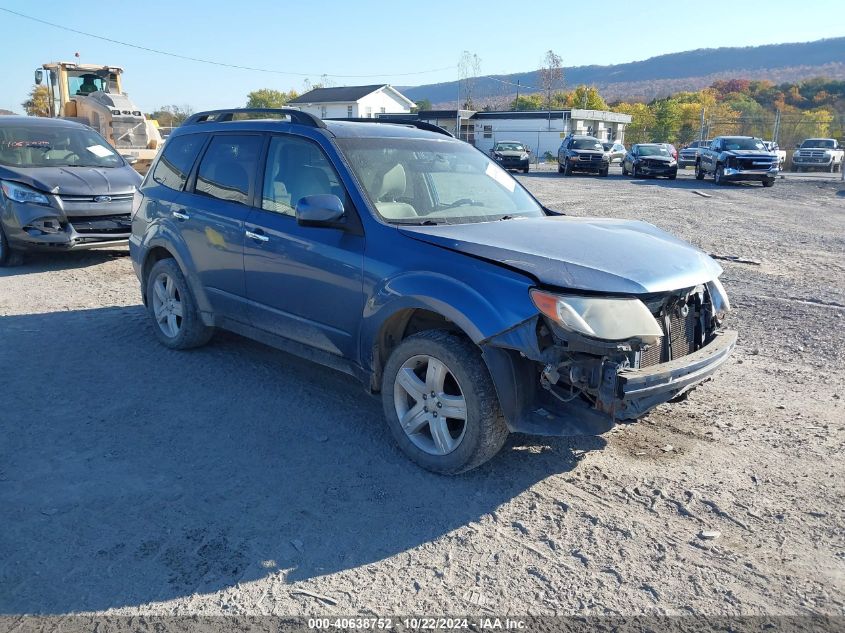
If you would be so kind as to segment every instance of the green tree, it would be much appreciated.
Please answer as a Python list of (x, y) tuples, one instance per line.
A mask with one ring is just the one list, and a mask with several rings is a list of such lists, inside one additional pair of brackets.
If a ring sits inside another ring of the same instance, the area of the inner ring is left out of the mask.
[(27, 114), (31, 116), (46, 117), (50, 117), (50, 97), (48, 87), (41, 85), (34, 85), (27, 100), (21, 104)]
[(426, 99), (416, 100), (415, 105), (412, 109), (413, 112), (428, 110), (432, 110), (432, 104), (430, 100)]
[(265, 88), (249, 92), (246, 108), (282, 108), (291, 100), (296, 98), (298, 94), (294, 89), (286, 92)]
[(510, 110), (529, 111), (534, 111), (543, 109), (544, 103), (544, 97), (538, 93), (536, 94), (524, 95), (520, 95), (518, 99), (514, 99), (510, 104)]
[(679, 104), (670, 98), (655, 101), (650, 107), (653, 111), (654, 115), (654, 122), (652, 131), (653, 140), (660, 142), (673, 142), (677, 141), (677, 137), (680, 126), (680, 111)]

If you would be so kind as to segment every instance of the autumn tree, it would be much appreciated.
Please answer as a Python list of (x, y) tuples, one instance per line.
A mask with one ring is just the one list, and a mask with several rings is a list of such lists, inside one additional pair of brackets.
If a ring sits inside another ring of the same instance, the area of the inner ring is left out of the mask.
[(178, 127), (193, 113), (193, 109), (187, 105), (167, 105), (159, 108), (150, 114), (149, 118), (156, 120), (161, 127)]
[(31, 116), (46, 117), (50, 117), (50, 96), (48, 88), (42, 85), (35, 85), (30, 92), (29, 97), (26, 101), (21, 104), (27, 114)]

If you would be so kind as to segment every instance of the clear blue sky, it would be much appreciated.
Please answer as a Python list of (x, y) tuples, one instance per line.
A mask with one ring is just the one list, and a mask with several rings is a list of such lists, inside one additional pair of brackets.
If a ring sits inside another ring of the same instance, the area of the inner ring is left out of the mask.
[[(499, 74), (537, 69), (545, 51), (551, 48), (561, 55), (566, 66), (621, 63), (696, 48), (807, 41), (845, 35), (844, 0), (711, 0), (707, 2), (666, 2), (636, 3), (614, 0), (592, 3), (537, 0), (522, 3), (430, 1), (425, 2), (332, 0), (297, 2), (261, 0), (186, 2), (147, 0), (140, 2), (75, 0), (67, 3), (0, 0), (0, 6), (79, 30), (156, 49), (234, 64), (308, 75), (316, 83), (324, 72), (335, 85), (382, 83), (414, 85), (457, 79), (457, 63), (463, 49), (475, 53), (482, 59), (481, 74)], [(0, 57), (4, 64), (4, 85), (0, 93), (0, 108), (21, 112), (20, 105), (31, 87), (34, 68), (47, 61), (70, 60), (78, 50), (83, 62), (123, 66), (125, 91), (147, 113), (165, 104), (191, 105), (195, 110), (244, 104), (248, 91), (264, 87), (303, 90), (304, 76), (229, 69), (149, 53), (46, 26), (0, 11)], [(409, 77), (401, 74), (452, 67)], [(370, 77), (341, 77), (336, 75), (366, 75)]]

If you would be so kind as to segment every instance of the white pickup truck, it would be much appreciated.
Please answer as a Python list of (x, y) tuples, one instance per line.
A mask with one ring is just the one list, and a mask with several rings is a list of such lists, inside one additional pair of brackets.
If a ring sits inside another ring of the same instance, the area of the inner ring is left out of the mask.
[(793, 169), (797, 172), (815, 170), (834, 172), (841, 171), (845, 157), (845, 151), (835, 138), (811, 138), (804, 141), (798, 146), (792, 157)]
[(778, 169), (783, 170), (785, 163), (787, 155), (786, 151), (779, 149), (778, 145), (773, 141), (763, 141), (764, 144), (767, 150), (777, 155), (778, 159)]

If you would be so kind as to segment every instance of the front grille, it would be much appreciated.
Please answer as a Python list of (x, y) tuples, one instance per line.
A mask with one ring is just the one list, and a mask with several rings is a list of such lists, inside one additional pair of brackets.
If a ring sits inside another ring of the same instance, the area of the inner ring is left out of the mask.
[[(57, 197), (64, 203), (98, 203), (109, 204), (105, 201), (96, 201), (95, 198), (104, 196), (99, 195), (69, 195), (61, 194)], [(132, 193), (126, 194), (103, 194), (110, 198), (110, 202), (120, 202), (134, 199)]]
[(760, 157), (756, 158), (736, 158), (736, 164), (739, 169), (746, 170), (760, 170), (769, 169), (772, 165), (776, 163), (776, 159), (765, 157)]
[(667, 163), (663, 161), (645, 159), (643, 162), (644, 166), (652, 169), (667, 168), (669, 167)]
[(68, 217), (69, 222), (77, 233), (82, 234), (128, 234), (131, 230), (131, 219), (129, 214), (118, 214), (120, 215), (98, 216), (89, 217), (91, 216)]
[(655, 317), (660, 324), (663, 334), (655, 344), (640, 353), (639, 360), (639, 367), (644, 368), (677, 359), (696, 351), (700, 338), (700, 308), (694, 294), (687, 297), (686, 303), (681, 302), (674, 305), (667, 303), (660, 307)]
[(602, 162), (603, 158), (603, 154), (579, 154), (578, 157), (579, 161), (583, 161), (587, 162), (596, 163)]

